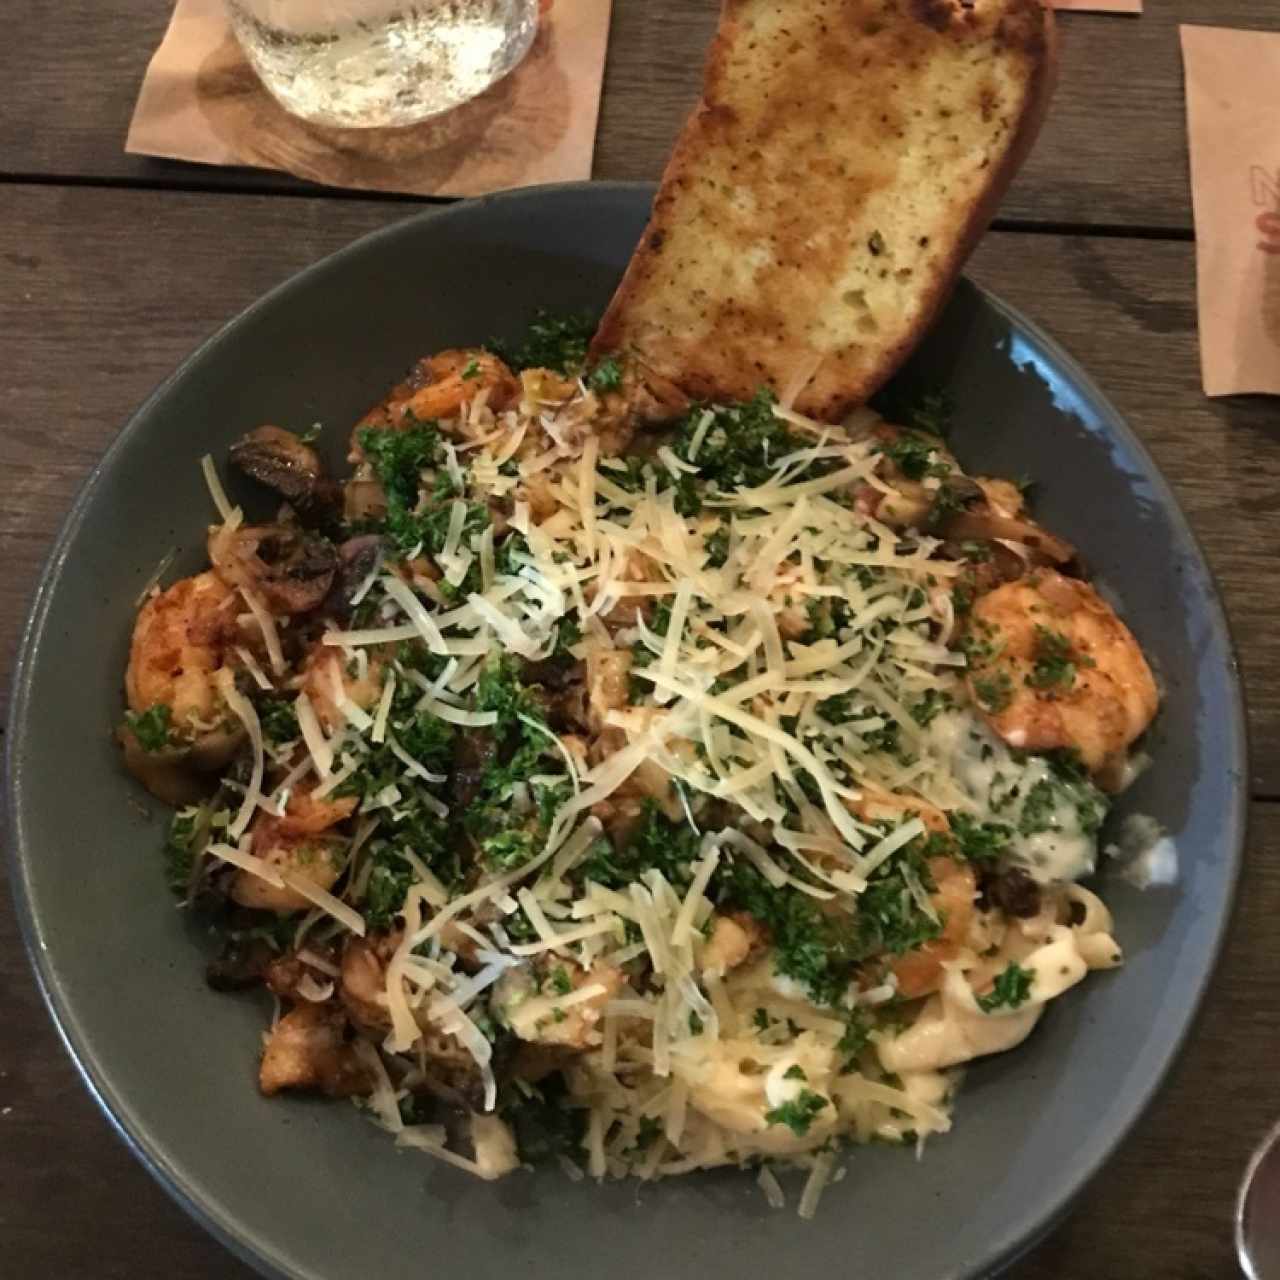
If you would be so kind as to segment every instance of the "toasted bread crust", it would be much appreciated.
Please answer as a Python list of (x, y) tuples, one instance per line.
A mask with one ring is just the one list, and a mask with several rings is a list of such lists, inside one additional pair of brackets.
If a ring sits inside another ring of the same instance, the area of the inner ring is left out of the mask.
[(707, 58), (703, 96), (682, 132), (663, 177), (648, 226), (593, 343), (594, 354), (624, 353), (698, 399), (745, 399), (766, 383), (814, 416), (834, 418), (867, 399), (907, 357), (946, 300), (955, 278), (1036, 136), (1051, 94), (1056, 63), (1052, 14), (1036, 0), (980, 0), (972, 10), (949, 0), (727, 0)]

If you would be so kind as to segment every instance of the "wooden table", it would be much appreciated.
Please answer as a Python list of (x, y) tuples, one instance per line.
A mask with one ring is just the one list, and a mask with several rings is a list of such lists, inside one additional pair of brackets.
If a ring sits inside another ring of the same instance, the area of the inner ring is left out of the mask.
[[(1206, 401), (1198, 382), (1193, 266), (1177, 24), (1185, 21), (1275, 29), (1280, 23), (1272, 0), (1152, 0), (1142, 19), (1067, 15), (1062, 82), (1049, 126), (972, 265), (973, 274), (1043, 324), (1085, 363), (1148, 444), (1183, 501), (1226, 595), (1247, 681), (1254, 754), (1252, 839), (1234, 931), (1190, 1047), (1158, 1101), (1068, 1220), (1010, 1274), (1023, 1280), (1084, 1276), (1136, 1280), (1204, 1280), (1235, 1275), (1229, 1231), (1234, 1189), (1247, 1153), (1280, 1109), (1280, 827), (1272, 827), (1280, 800), (1280, 596), (1272, 565), (1280, 537), (1280, 411), (1275, 400)], [(0, 440), (0, 654), (7, 667), (38, 570), (75, 488), (144, 394), (199, 340), (266, 289), (327, 252), (409, 211), (400, 202), (325, 191), (280, 175), (196, 168), (124, 155), (121, 145), (138, 82), (167, 18), (167, 4), (117, 0), (71, 6), (20, 0), (7, 6), (0, 75), (0, 330), (7, 346), (0, 372), (5, 421)], [(41, 1006), (7, 905), (0, 917), (0, 1273), (16, 1276), (192, 1280), (250, 1274), (185, 1218), (125, 1152), (83, 1090)], [(595, 172), (602, 178), (654, 178), (698, 82), (701, 51), (714, 20), (714, 0), (617, 0)]]

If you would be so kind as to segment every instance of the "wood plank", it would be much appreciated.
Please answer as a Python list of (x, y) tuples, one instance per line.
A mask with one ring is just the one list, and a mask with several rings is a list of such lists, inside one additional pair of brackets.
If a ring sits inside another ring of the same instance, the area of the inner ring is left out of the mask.
[[(1236, 1274), (1229, 1264), (1230, 1218), (1236, 1184), (1249, 1152), (1275, 1118), (1272, 1065), (1280, 1058), (1280, 949), (1274, 926), (1280, 907), (1280, 805), (1259, 804), (1252, 811), (1252, 839), (1234, 931), (1187, 1051), (1154, 1106), (1067, 1219), (1032, 1255), (1008, 1272), (1009, 1280), (1078, 1280), (1083, 1275), (1130, 1280), (1225, 1277)], [(251, 1273), (181, 1214), (132, 1158), (91, 1102), (43, 1010), (21, 947), (4, 884), (0, 883), (0, 1112), (0, 1201), (7, 1262), (15, 1276), (92, 1276), (99, 1280), (249, 1280)]]
[[(1058, 96), (1038, 148), (1004, 203), (1003, 219), (1184, 229), (1191, 227), (1177, 23), (1198, 22), (1275, 29), (1276, 13), (1270, 0), (1159, 0), (1140, 19), (1092, 14), (1063, 15), (1063, 74)], [(140, 80), (167, 21), (167, 6), (136, 0), (104, 0), (92, 6), (58, 6), (27, 0), (8, 12), (8, 38), (0, 47), (0, 83), (10, 86), (0, 118), (0, 173), (228, 187), (243, 190), (303, 191), (313, 189), (291, 177), (247, 170), (214, 169), (124, 155), (123, 140)], [(655, 179), (700, 81), (702, 56), (717, 14), (715, 0), (616, 0), (595, 169), (596, 177)]]
[[(0, 564), (0, 661), (8, 662), (37, 571), (74, 491), (114, 433), (150, 389), (205, 335), (276, 282), (329, 251), (399, 215), (399, 208), (373, 202), (15, 187), (0, 214), (0, 330), (11, 336), (5, 395), (11, 424), (0, 438), (0, 471), (7, 493), (0, 507), (0, 537), (10, 552)], [(1280, 797), (1280, 636), (1273, 625), (1272, 552), (1280, 542), (1280, 456), (1274, 436), (1275, 406), (1266, 400), (1207, 401), (1199, 391), (1194, 323), (1192, 246), (1182, 243), (998, 233), (989, 236), (974, 261), (975, 275), (1056, 334), (1098, 378), (1153, 451), (1181, 497), (1224, 587), (1248, 681), (1255, 749), (1254, 784), (1261, 794)]]

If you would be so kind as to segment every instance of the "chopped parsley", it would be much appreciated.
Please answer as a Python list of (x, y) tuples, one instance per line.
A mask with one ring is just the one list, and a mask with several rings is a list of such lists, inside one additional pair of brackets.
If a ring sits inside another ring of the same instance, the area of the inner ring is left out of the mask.
[(948, 814), (948, 821), (959, 852), (968, 861), (980, 863), (994, 862), (1003, 854), (1014, 834), (1013, 829), (1005, 824), (981, 821), (966, 813), (958, 811)]
[(597, 326), (597, 318), (589, 313), (556, 315), (546, 310), (539, 310), (530, 325), (522, 345), (514, 349), (497, 342), (488, 344), (515, 372), (530, 368), (546, 368), (562, 375), (576, 375), (585, 363), (588, 347)]
[(906, 420), (910, 425), (920, 430), (944, 439), (949, 435), (954, 414), (954, 404), (949, 393), (944, 390), (936, 390), (925, 394), (907, 411)]
[(567, 796), (567, 785), (536, 787), (538, 804), (534, 814), (521, 817), (512, 812), (512, 802), (517, 786), (528, 783), (533, 774), (545, 772), (543, 758), (551, 740), (535, 690), (521, 681), (516, 660), (506, 654), (488, 660), (477, 681), (476, 710), (495, 712), (498, 718), (484, 741), (484, 757), (462, 822), (468, 832), (480, 845), (486, 863), (495, 870), (510, 870), (524, 864), (541, 849), (557, 810)]
[(923, 728), (928, 726), (940, 711), (949, 709), (953, 704), (950, 695), (940, 689), (930, 688), (925, 691), (922, 700), (910, 706), (909, 711), (916, 724)]
[(1034, 976), (1033, 973), (1020, 967), (1016, 962), (1012, 962), (995, 979), (992, 991), (984, 996), (977, 997), (977, 1003), (983, 1011), (989, 1013), (999, 1008), (1006, 1007), (1012, 1009), (1018, 1008), (1029, 998)]
[(954, 403), (949, 393), (942, 389), (936, 388), (923, 394), (907, 393), (890, 389), (878, 394), (872, 404), (886, 421), (903, 423), (908, 427), (943, 440), (950, 434), (954, 415)]
[(999, 629), (987, 621), (979, 619), (965, 634), (961, 639), (959, 647), (966, 657), (969, 668), (985, 665), (997, 656), (1003, 650), (1005, 642)]
[(802, 984), (816, 1003), (834, 1007), (841, 1003), (860, 964), (881, 953), (902, 954), (938, 936), (941, 925), (921, 911), (901, 873), (907, 865), (928, 891), (934, 887), (927, 863), (924, 840), (915, 840), (874, 870), (852, 913), (826, 913), (812, 897), (791, 886), (772, 887), (752, 864), (741, 861), (722, 863), (712, 881), (719, 903), (742, 909), (770, 930), (776, 972)]
[(596, 392), (618, 390), (622, 384), (622, 370), (617, 361), (612, 357), (608, 357), (603, 360), (591, 371), (586, 380), (589, 387)]
[[(443, 547), (449, 521), (449, 506), (445, 502), (420, 513), (420, 490), (424, 471), (438, 466), (443, 460), (443, 451), (438, 431), (433, 423), (415, 423), (402, 429), (390, 430), (367, 428), (358, 432), (358, 441), (384, 492), (387, 510), (382, 526), (383, 535), (400, 552), (407, 552), (420, 543), (429, 552)], [(474, 532), (475, 520), (469, 510), (468, 523)]]
[(998, 671), (988, 675), (973, 678), (973, 687), (975, 695), (983, 710), (993, 713), (1002, 712), (1011, 705), (1013, 698), (1012, 680), (1006, 672)]
[[(769, 389), (762, 389), (752, 400), (731, 406), (711, 406), (695, 405), (677, 426), (672, 443), (675, 455), (699, 468), (705, 486), (723, 491), (761, 486), (772, 478), (779, 460), (804, 445), (773, 412), (777, 399)], [(711, 423), (701, 435), (701, 443), (695, 454), (690, 457), (693, 441), (707, 412), (713, 415)], [(690, 506), (689, 497), (697, 502), (685, 514), (696, 514), (702, 505), (691, 482), (685, 505)], [(815, 475), (830, 468), (815, 467)], [(682, 480), (693, 481), (694, 477), (685, 475)]]
[(835, 1048), (845, 1056), (844, 1069), (849, 1070), (855, 1065), (858, 1057), (866, 1048), (870, 1041), (870, 1034), (873, 1028), (872, 1019), (864, 1008), (856, 1008), (848, 1014), (846, 1029)]
[(554, 1073), (536, 1086), (525, 1085), (526, 1092), (516, 1092), (501, 1105), (500, 1112), (513, 1131), (521, 1159), (526, 1162), (536, 1164), (560, 1157), (571, 1159), (581, 1151), (588, 1113), (584, 1108), (571, 1106), (566, 1083), (560, 1073)]
[(953, 516), (967, 509), (982, 498), (981, 491), (972, 482), (965, 480), (959, 481), (943, 480), (935, 494), (924, 519), (922, 526), (925, 532), (935, 533), (942, 529)]
[(708, 557), (708, 565), (713, 568), (720, 568), (727, 562), (730, 538), (730, 529), (727, 523), (722, 522), (704, 541), (704, 548)]
[(765, 1119), (768, 1125), (786, 1125), (799, 1138), (807, 1134), (816, 1116), (829, 1104), (826, 1098), (807, 1089), (802, 1089), (796, 1098), (766, 1112)]
[(878, 445), (877, 450), (892, 462), (905, 479), (918, 482), (928, 478), (941, 478), (949, 475), (951, 471), (950, 465), (937, 456), (938, 440), (915, 432), (902, 431), (896, 438)]
[[(403, 761), (385, 744), (372, 744), (359, 759), (359, 768), (336, 788), (335, 796), (356, 796), (364, 805), (373, 805), (393, 786), (400, 797), (390, 808), (380, 804), (377, 811), (380, 822), (378, 836), (369, 845), (370, 870), (362, 909), (371, 930), (390, 929), (417, 874), (398, 850), (410, 848), (448, 888), (456, 887), (463, 879), (462, 852), (438, 809), (443, 786), (406, 775)], [(452, 765), (456, 728), (416, 704), (421, 692), (408, 679), (397, 683), (390, 710), (390, 722), (401, 749), (433, 774), (447, 774)], [(399, 648), (402, 664), (419, 670), (433, 666), (433, 656), (402, 644)]]
[(385, 931), (392, 928), (397, 914), (402, 910), (408, 890), (418, 877), (409, 863), (388, 845), (384, 844), (374, 852), (363, 904), (363, 913), (368, 926), (372, 931)]
[(1055, 812), (1059, 798), (1058, 788), (1049, 779), (1042, 779), (1035, 783), (1027, 794), (1022, 807), (1019, 828), (1022, 835), (1032, 835), (1053, 829), (1055, 825)]
[(275, 746), (294, 741), (301, 735), (294, 704), (286, 698), (266, 697), (259, 700), (256, 708), (264, 738)]
[(508, 871), (516, 869), (532, 859), (539, 850), (540, 846), (535, 833), (526, 829), (511, 828), (484, 839), (481, 843), (482, 856), (489, 867), (496, 871)]
[(1072, 782), (1079, 782), (1088, 780), (1088, 772), (1078, 748), (1068, 747), (1045, 753), (1045, 757), (1056, 775), (1065, 781)]
[(127, 726), (142, 749), (149, 753), (157, 753), (166, 749), (170, 744), (170, 734), (172, 718), (171, 708), (167, 704), (157, 703), (141, 713), (126, 713), (125, 719)]
[(175, 896), (189, 898), (197, 877), (204, 847), (208, 839), (210, 816), (207, 806), (192, 806), (181, 810), (173, 816), (162, 852), (166, 883)]
[(1053, 777), (1039, 779), (1028, 792), (1023, 803), (1018, 824), (1019, 832), (1024, 836), (1059, 829), (1059, 806), (1064, 803), (1075, 811), (1082, 833), (1093, 836), (1099, 829), (1108, 809), (1108, 801), (1101, 791), (1087, 778), (1071, 778), (1056, 773)]
[(1093, 659), (1078, 654), (1072, 661), (1072, 644), (1065, 635), (1038, 624), (1036, 628), (1036, 643), (1034, 663), (1031, 671), (1026, 678), (1027, 685), (1042, 691), (1068, 691), (1075, 683), (1078, 666), (1094, 666)]
[(644, 801), (640, 820), (624, 843), (616, 848), (607, 841), (599, 840), (585, 860), (570, 874), (581, 882), (591, 881), (611, 889), (622, 888), (638, 879), (647, 870), (658, 869), (676, 889), (683, 890), (691, 883), (693, 867), (699, 855), (700, 837), (684, 822), (674, 822), (665, 815), (653, 799)]
[(461, 376), (462, 380), (470, 380), (478, 377), (481, 371), (480, 365), (478, 360), (473, 358), (467, 364), (462, 371)]

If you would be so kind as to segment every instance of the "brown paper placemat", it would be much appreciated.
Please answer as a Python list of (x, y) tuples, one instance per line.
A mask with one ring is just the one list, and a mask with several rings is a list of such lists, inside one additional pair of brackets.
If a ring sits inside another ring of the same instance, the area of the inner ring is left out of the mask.
[(1196, 250), (1199, 331), (1204, 391), (1209, 396), (1251, 393), (1280, 394), (1280, 33), (1184, 25), (1180, 29), (1185, 73)]
[(126, 142), (127, 152), (218, 165), (242, 165), (286, 171), (298, 177), (332, 186), (431, 195), (470, 196), (508, 188), (590, 178), (612, 0), (555, 0), (526, 59), (513, 72), (478, 98), (435, 120), (402, 129), (340, 130), (304, 122), (285, 112), (263, 88), (232, 34), (221, 0), (178, 0), (168, 29), (146, 72)]

